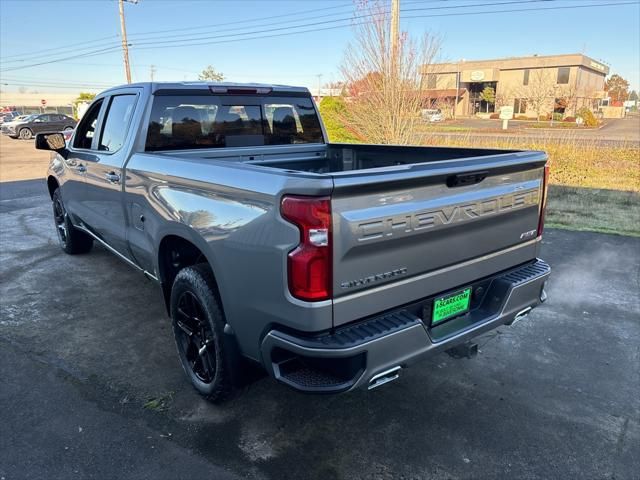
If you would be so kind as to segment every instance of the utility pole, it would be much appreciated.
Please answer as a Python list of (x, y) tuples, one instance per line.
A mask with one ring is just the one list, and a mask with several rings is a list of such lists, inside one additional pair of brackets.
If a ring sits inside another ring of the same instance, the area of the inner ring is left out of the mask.
[(321, 82), (323, 74), (317, 74), (318, 80), (318, 89), (317, 98), (318, 106), (320, 102), (321, 90)]
[(125, 22), (124, 9), (124, 0), (118, 0), (120, 21), (122, 41), (123, 56), (124, 66), (127, 83), (131, 83), (131, 76), (129, 60), (128, 45), (126, 30)]
[(153, 82), (154, 80), (154, 76), (156, 72), (156, 68), (154, 64), (150, 65), (150, 81)]
[(398, 55), (399, 51), (399, 34), (400, 0), (392, 0), (391, 19), (391, 63), (394, 73), (396, 69)]

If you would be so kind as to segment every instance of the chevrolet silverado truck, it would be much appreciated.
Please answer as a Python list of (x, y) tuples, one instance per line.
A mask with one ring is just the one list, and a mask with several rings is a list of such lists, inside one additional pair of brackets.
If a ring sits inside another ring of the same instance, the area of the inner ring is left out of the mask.
[(308, 89), (276, 85), (186, 82), (133, 84), (111, 89), (98, 95), (67, 142), (61, 133), (38, 134), (35, 147), (53, 151), (46, 181), (53, 205), (53, 215), (60, 247), (68, 254), (88, 253), (95, 241), (159, 285), (169, 315), (181, 364), (195, 389), (213, 402), (223, 399), (240, 384), (246, 369), (257, 363), (276, 380), (305, 393), (338, 393), (362, 387), (372, 389), (398, 378), (400, 371), (418, 360), (443, 351), (470, 356), (475, 346), (471, 339), (489, 330), (518, 321), (546, 299), (545, 284), (551, 268), (538, 257), (542, 237), (548, 169), (545, 152), (527, 151), (330, 143)]

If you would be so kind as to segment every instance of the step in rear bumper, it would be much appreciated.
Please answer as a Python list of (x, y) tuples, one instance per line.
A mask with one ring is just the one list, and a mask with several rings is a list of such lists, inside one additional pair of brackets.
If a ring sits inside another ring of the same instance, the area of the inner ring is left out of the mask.
[(403, 368), (429, 355), (443, 351), (465, 342), (485, 332), (520, 319), (524, 313), (543, 302), (546, 297), (544, 286), (551, 268), (543, 260), (537, 260), (478, 282), (486, 291), (469, 313), (431, 328), (421, 317), (427, 317), (428, 308), (434, 297), (423, 299), (411, 305), (342, 327), (329, 334), (313, 337), (273, 329), (264, 337), (261, 349), (264, 364), (270, 374), (280, 381), (298, 390), (313, 393), (337, 393), (369, 385), (371, 379), (381, 373), (399, 366)]

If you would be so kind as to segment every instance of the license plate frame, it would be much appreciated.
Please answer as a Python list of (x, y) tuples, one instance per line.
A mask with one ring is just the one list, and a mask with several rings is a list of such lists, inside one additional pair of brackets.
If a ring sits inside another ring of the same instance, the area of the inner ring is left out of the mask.
[(438, 297), (433, 300), (431, 316), (431, 326), (433, 327), (441, 324), (446, 321), (466, 313), (470, 310), (472, 287), (466, 287), (455, 292), (442, 296)]

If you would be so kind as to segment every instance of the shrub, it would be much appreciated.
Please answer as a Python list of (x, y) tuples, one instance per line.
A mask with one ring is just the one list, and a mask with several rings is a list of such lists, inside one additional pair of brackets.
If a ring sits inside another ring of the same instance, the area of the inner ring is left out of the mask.
[[(520, 120), (532, 120), (531, 118), (521, 114), (522, 115), (519, 115), (515, 116), (515, 119)], [(533, 120), (535, 120), (534, 118)]]
[(345, 120), (347, 113), (344, 99), (340, 97), (324, 97), (320, 103), (319, 108), (330, 142), (343, 143), (357, 143), (362, 141), (345, 126)]
[(542, 114), (538, 116), (538, 121), (549, 121), (551, 118), (550, 114)]
[(576, 121), (576, 117), (568, 116), (563, 119), (564, 122), (574, 122)]
[(561, 113), (553, 113), (552, 118), (555, 121), (562, 121), (563, 119), (563, 114)]
[(587, 107), (583, 107), (577, 112), (577, 116), (582, 118), (586, 126), (594, 127), (598, 125), (598, 121), (592, 111)]
[(499, 119), (499, 114), (497, 113), (492, 113), (489, 118), (492, 119)]

